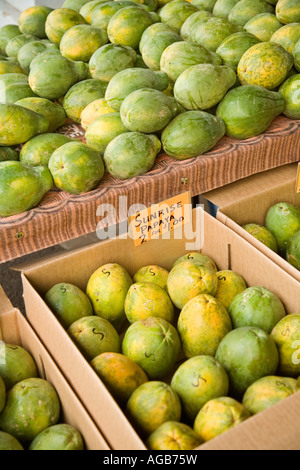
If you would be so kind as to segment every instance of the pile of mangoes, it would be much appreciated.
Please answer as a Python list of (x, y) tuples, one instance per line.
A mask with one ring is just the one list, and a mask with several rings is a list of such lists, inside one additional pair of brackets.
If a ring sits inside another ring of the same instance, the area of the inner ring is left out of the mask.
[(263, 287), (248, 287), (242, 276), (232, 271), (219, 271), (214, 261), (203, 253), (189, 253), (177, 259), (170, 272), (157, 265), (144, 266), (131, 277), (124, 267), (116, 263), (103, 265), (92, 274), (84, 291), (69, 283), (57, 283), (44, 295), (44, 300), (122, 409), (150, 450), (190, 450), (216, 437), (300, 390), (299, 352), (295, 346), (300, 334), (300, 313), (288, 315), (282, 302), (276, 294)]
[(285, 202), (281, 202), (272, 206), (267, 212), (264, 226), (254, 223), (250, 223), (244, 226), (243, 228), (257, 239), (266, 245), (266, 246), (286, 259), (291, 265), (300, 270), (300, 208), (292, 204)]
[(61, 423), (61, 406), (59, 397), (54, 387), (46, 380), (39, 378), (36, 364), (30, 353), (22, 347), (14, 344), (2, 343), (0, 349), (0, 450), (10, 450), (14, 451), (25, 450), (84, 450), (84, 443), (83, 438), (79, 431), (69, 424)]
[[(125, 179), (141, 175), (151, 170), (161, 149), (171, 157), (181, 160), (197, 157), (211, 150), (225, 134), (235, 139), (246, 139), (265, 132), (275, 117), (282, 113), (293, 119), (299, 119), (300, 59), (300, 6), (297, 0), (165, 0), (93, 0), (67, 0), (56, 10), (42, 6), (31, 7), (20, 14), (19, 25), (8, 25), (0, 28), (0, 171), (0, 216), (5, 217), (28, 210), (38, 204), (53, 184), (59, 189), (76, 194), (91, 191), (98, 186), (106, 170), (116, 178)], [(68, 118), (86, 129), (86, 144), (57, 136), (56, 131)], [(19, 159), (15, 151), (18, 145), (22, 146)]]

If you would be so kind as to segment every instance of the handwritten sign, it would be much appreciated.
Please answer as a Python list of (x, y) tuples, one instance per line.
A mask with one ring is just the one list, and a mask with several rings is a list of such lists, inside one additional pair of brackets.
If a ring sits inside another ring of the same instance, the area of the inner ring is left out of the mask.
[(155, 205), (153, 205), (145, 210), (139, 212), (129, 218), (130, 235), (134, 241), (136, 247), (154, 239), (158, 239), (178, 228), (191, 221), (191, 200), (189, 192), (187, 192)]

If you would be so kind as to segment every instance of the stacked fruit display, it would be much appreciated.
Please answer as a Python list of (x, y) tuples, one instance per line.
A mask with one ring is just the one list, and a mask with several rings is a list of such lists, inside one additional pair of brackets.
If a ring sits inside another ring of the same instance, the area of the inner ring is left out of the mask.
[(146, 266), (138, 270), (132, 278), (125, 268), (115, 263), (103, 265), (92, 274), (84, 292), (76, 286), (68, 283), (55, 284), (44, 296), (46, 303), (108, 389), (148, 447), (153, 450), (194, 449), (300, 390), (299, 376), (300, 368), (295, 345), (300, 333), (300, 313), (288, 315), (279, 297), (263, 287), (248, 287), (242, 276), (232, 271), (219, 271), (214, 261), (202, 253), (189, 253), (177, 259), (170, 272), (157, 265)]
[(268, 210), (265, 221), (265, 227), (254, 223), (247, 224), (244, 228), (248, 232), (271, 249), (282, 256), (292, 265), (300, 271), (300, 209), (292, 204), (286, 202), (282, 202), (274, 205)]
[(38, 377), (38, 372), (36, 364), (32, 356), (21, 346), (2, 343), (0, 350), (0, 450), (84, 450), (84, 441), (79, 431), (69, 424), (60, 424), (61, 410), (60, 400), (54, 387), (47, 381)]
[[(44, 195), (54, 184), (60, 189), (76, 194), (90, 191), (97, 187), (106, 170), (116, 178), (125, 179), (144, 174), (152, 168), (160, 149), (175, 159), (183, 160), (199, 156), (213, 148), (225, 134), (235, 139), (246, 139), (264, 132), (276, 116), (282, 113), (291, 118), (299, 119), (300, 57), (300, 5), (296, 0), (202, 0), (172, 0), (135, 0), (97, 1), (66, 0), (60, 9), (38, 6), (24, 10), (19, 19), (19, 25), (6, 25), (0, 31), (0, 159), (0, 216), (5, 217), (28, 210), (38, 204)], [(86, 144), (59, 136), (55, 132), (68, 118), (86, 129)], [(14, 148), (22, 144), (19, 161)]]

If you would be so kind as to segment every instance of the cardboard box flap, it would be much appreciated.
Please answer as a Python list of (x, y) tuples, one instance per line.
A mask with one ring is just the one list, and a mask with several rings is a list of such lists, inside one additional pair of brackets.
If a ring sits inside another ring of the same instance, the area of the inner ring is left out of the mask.
[(0, 286), (0, 315), (11, 311), (15, 310), (13, 306), (8, 298), (5, 293), (1, 285)]

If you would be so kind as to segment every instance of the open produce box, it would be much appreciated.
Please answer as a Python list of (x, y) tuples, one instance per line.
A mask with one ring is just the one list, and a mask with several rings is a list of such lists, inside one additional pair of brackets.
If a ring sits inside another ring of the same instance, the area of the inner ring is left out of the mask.
[(205, 198), (212, 202), (218, 206), (217, 219), (254, 246), (283, 269), (300, 282), (300, 271), (295, 268), (282, 257), (273, 251), (241, 227), (250, 223), (265, 225), (266, 215), (269, 209), (275, 204), (282, 202), (286, 202), (294, 205), (300, 208), (300, 198), (296, 191), (296, 182), (297, 178), (298, 164), (291, 164), (253, 176), (205, 194)]
[[(187, 252), (187, 239), (183, 235), (183, 239), (153, 240), (138, 247), (134, 246), (132, 239), (122, 237), (99, 243), (62, 255), (43, 259), (34, 264), (21, 267), (27, 316), (32, 325), (55, 359), (94, 419), (112, 448), (119, 450), (139, 450), (146, 449), (145, 444), (129, 422), (124, 413), (62, 326), (43, 300), (43, 296), (51, 287), (59, 282), (69, 282), (84, 290), (92, 273), (101, 266), (107, 263), (119, 263), (133, 276), (139, 268), (153, 263), (169, 270), (177, 259)], [(263, 286), (277, 294), (284, 303), (288, 313), (298, 312), (300, 308), (300, 299), (299, 284), (296, 280), (234, 232), (200, 209), (203, 217), (203, 228), (204, 243), (201, 251), (215, 260), (220, 269), (231, 269), (243, 276), (249, 286)], [(236, 428), (201, 446), (200, 449), (283, 449), (299, 448), (300, 416), (300, 392), (292, 396), (270, 409), (247, 420)], [(193, 211), (194, 223), (196, 219), (197, 209)]]
[(83, 437), (86, 450), (110, 450), (105, 440), (82, 404), (71, 388), (54, 362), (22, 314), (12, 306), (1, 287), (0, 288), (0, 339), (6, 343), (18, 345), (22, 347), (29, 352), (35, 361), (39, 372), (39, 377), (44, 379), (51, 383), (56, 390), (60, 400), (61, 406), (61, 417), (59, 422), (69, 424), (78, 429)]

